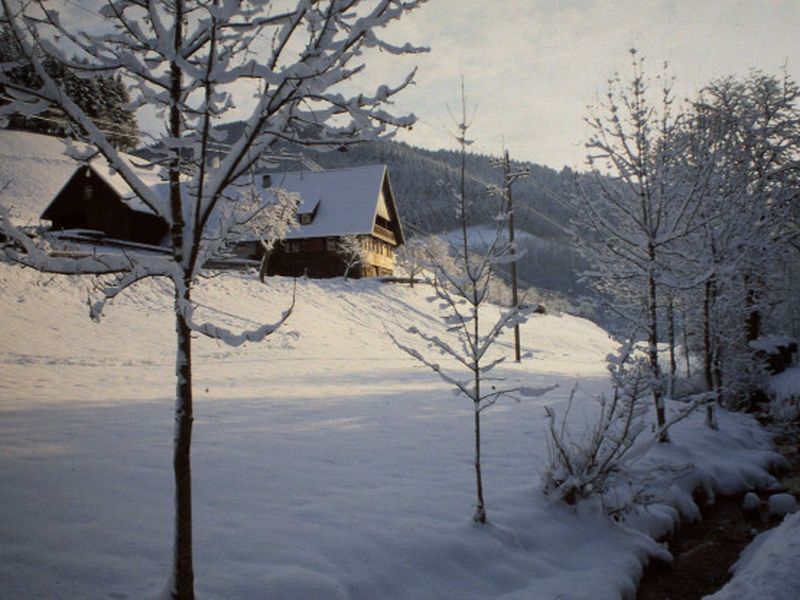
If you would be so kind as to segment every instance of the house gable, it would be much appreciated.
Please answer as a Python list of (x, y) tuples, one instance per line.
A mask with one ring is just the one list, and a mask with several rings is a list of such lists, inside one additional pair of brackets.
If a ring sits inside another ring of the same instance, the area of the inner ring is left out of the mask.
[(51, 221), (53, 230), (87, 230), (101, 233), (107, 238), (147, 244), (159, 244), (168, 232), (168, 226), (163, 220), (150, 212), (144, 211), (135, 203), (129, 204), (112, 185), (91, 166), (79, 167), (41, 215), (42, 219)]
[(375, 215), (372, 234), (396, 246), (404, 244), (404, 236), (402, 226), (396, 206), (391, 186), (387, 169), (382, 180)]

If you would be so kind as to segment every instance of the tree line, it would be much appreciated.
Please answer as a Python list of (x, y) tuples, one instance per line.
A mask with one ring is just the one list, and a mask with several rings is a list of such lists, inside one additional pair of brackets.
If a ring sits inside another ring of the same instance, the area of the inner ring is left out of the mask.
[[(85, 114), (107, 132), (109, 139), (118, 149), (130, 152), (139, 146), (140, 137), (135, 112), (130, 104), (130, 96), (127, 86), (119, 74), (104, 75), (90, 72), (84, 73), (70, 68), (52, 56), (39, 52), (37, 56), (48, 76), (62, 88), (68, 97), (76, 103)], [(17, 84), (18, 88), (0, 85), (0, 106), (8, 106), (19, 96), (20, 88), (37, 89), (42, 86), (42, 79), (36, 72), (31, 60), (26, 56), (9, 26), (0, 24), (0, 63), (15, 64), (4, 73), (9, 81)], [(12, 112), (6, 116), (9, 128), (65, 137), (71, 133), (72, 128), (81, 128), (63, 111), (53, 106), (37, 114)]]
[(650, 387), (661, 427), (665, 421), (663, 398), (675, 396), (678, 374), (695, 375), (714, 399), (707, 404), (708, 425), (715, 426), (714, 405), (724, 404), (740, 409), (757, 398), (763, 372), (763, 342), (756, 341), (766, 334), (797, 333), (796, 293), (790, 282), (799, 265), (798, 178), (800, 174), (800, 90), (792, 77), (753, 71), (745, 78), (725, 77), (712, 81), (689, 100), (677, 102), (668, 68), (652, 77), (639, 53), (632, 49), (631, 79), (611, 78), (606, 97), (591, 108), (587, 120), (592, 132), (586, 146), (592, 177), (582, 179), (576, 201), (575, 242), (593, 266), (587, 275), (632, 338), (645, 339), (651, 380)]

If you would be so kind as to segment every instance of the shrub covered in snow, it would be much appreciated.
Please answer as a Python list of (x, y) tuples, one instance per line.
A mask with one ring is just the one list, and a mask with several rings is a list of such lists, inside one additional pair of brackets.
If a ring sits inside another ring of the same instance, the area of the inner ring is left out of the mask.
[[(619, 516), (635, 506), (652, 503), (656, 495), (644, 489), (658, 487), (674, 478), (676, 473), (660, 473), (654, 478), (653, 472), (642, 472), (636, 463), (654, 447), (670, 427), (692, 413), (697, 407), (707, 403), (707, 394), (701, 394), (687, 399), (686, 405), (667, 419), (662, 427), (648, 427), (646, 419), (649, 412), (649, 403), (644, 400), (653, 385), (647, 358), (636, 355), (633, 344), (628, 343), (621, 346), (616, 354), (610, 354), (607, 359), (612, 382), (612, 396), (602, 395), (595, 397), (600, 406), (599, 416), (592, 422), (587, 422), (585, 429), (578, 435), (567, 426), (575, 394), (574, 389), (559, 423), (552, 408), (545, 408), (548, 420), (548, 462), (542, 476), (542, 488), (545, 494), (555, 497), (570, 505), (591, 498), (600, 499), (604, 512), (614, 516)], [(682, 469), (666, 469), (678, 472)]]
[(641, 359), (631, 359), (632, 346), (624, 344), (617, 355), (609, 355), (609, 368), (615, 387), (610, 398), (604, 395), (595, 398), (600, 405), (600, 414), (595, 422), (587, 425), (586, 429), (577, 437), (567, 426), (567, 418), (572, 407), (576, 389), (573, 393), (559, 423), (553, 410), (547, 406), (549, 461), (542, 477), (542, 486), (545, 494), (557, 496), (568, 504), (575, 504), (578, 500), (595, 495), (602, 495), (615, 485), (615, 480), (621, 471), (638, 437), (645, 429), (644, 417), (647, 410), (642, 400), (649, 389), (647, 368)]

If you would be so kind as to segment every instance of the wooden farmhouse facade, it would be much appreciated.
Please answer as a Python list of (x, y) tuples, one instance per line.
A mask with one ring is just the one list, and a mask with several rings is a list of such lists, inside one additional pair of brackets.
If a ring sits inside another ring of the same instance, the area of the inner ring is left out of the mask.
[(118, 174), (112, 174), (102, 161), (93, 161), (88, 165), (79, 167), (41, 215), (41, 219), (51, 221), (51, 231), (64, 231), (69, 230), (99, 235), (103, 239), (124, 241), (152, 245), (163, 245), (168, 233), (168, 225), (132, 194), (131, 190)]
[[(299, 276), (306, 275), (313, 278), (323, 278), (343, 276), (348, 258), (339, 250), (339, 242), (345, 236), (356, 236), (363, 250), (364, 260), (350, 268), (348, 276), (361, 277), (392, 275), (395, 267), (395, 249), (405, 241), (390, 182), (387, 167), (383, 165), (365, 166), (316, 172), (308, 171), (265, 175), (260, 182), (263, 194), (268, 197), (270, 188), (279, 188), (299, 195), (301, 199), (297, 213), (298, 225), (287, 234), (285, 239), (277, 245), (269, 260), (267, 274), (272, 275)], [(241, 258), (261, 260), (263, 250), (258, 240), (241, 240), (237, 246), (236, 255)]]
[[(102, 156), (83, 163), (67, 155), (63, 139), (49, 135), (0, 128), (0, 204), (7, 208), (13, 224), (25, 227), (43, 226), (53, 232), (63, 232), (62, 238), (90, 244), (100, 242), (111, 245), (146, 244), (150, 246), (162, 244), (167, 232), (167, 225), (153, 214), (132, 192), (119, 175), (111, 171)], [(144, 168), (132, 167), (148, 184), (156, 186), (160, 181), (155, 173)], [(130, 160), (134, 165), (138, 159), (131, 156)], [(86, 147), (78, 143), (79, 150)]]

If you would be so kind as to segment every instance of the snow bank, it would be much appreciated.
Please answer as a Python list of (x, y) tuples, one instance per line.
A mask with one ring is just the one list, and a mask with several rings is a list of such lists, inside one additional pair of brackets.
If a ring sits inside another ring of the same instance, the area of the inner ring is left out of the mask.
[[(749, 416), (721, 413), (719, 432), (707, 431), (700, 415), (680, 423), (672, 433), (674, 443), (657, 449), (642, 467), (644, 484), (655, 504), (622, 527), (586, 506), (577, 513), (553, 504), (538, 491), (538, 472), (546, 456), (544, 404), (563, 409), (575, 379), (588, 394), (606, 390), (604, 357), (616, 347), (601, 328), (580, 318), (534, 315), (522, 328), (523, 350), (533, 352), (533, 360), (498, 367), (498, 375), (539, 388), (558, 382), (559, 388), (542, 398), (498, 405), (484, 413), (484, 479), (489, 525), (481, 528), (470, 521), (474, 495), (470, 407), (389, 341), (385, 333), (411, 324), (436, 329), (424, 286), (409, 287), (366, 281), (298, 281), (296, 310), (286, 328), (264, 343), (231, 349), (202, 338), (195, 343), (194, 513), (197, 592), (203, 598), (399, 598), (613, 599), (632, 596), (647, 557), (664, 552), (648, 535), (665, 532), (680, 514), (694, 515), (689, 491), (698, 484), (717, 494), (754, 486), (769, 479), (763, 469), (773, 458), (767, 436)], [(174, 338), (169, 289), (161, 282), (144, 282), (117, 299), (99, 325), (88, 321), (86, 299), (91, 281), (77, 277), (49, 277), (0, 265), (0, 365), (0, 591), (3, 598), (155, 598), (165, 586), (171, 555), (172, 493), (171, 457)], [(272, 277), (265, 287), (252, 276), (225, 274), (204, 282), (196, 293), (203, 315), (235, 328), (275, 319), (289, 302), (293, 281)], [(586, 401), (572, 409), (575, 427), (592, 417), (597, 403)], [(652, 486), (646, 479), (655, 472), (671, 474)], [(511, 339), (499, 346), (510, 355)]]
[(772, 400), (770, 407), (771, 413), (773, 417), (780, 421), (788, 421), (796, 419), (800, 416), (800, 367), (795, 366), (769, 378), (767, 385), (767, 391)]
[(787, 517), (778, 527), (762, 533), (746, 548), (733, 568), (734, 576), (720, 591), (710, 596), (706, 596), (706, 600), (734, 600), (749, 599), (796, 600), (800, 595), (800, 571), (797, 567), (797, 559), (800, 554), (800, 512)]
[(787, 336), (777, 335), (764, 335), (755, 340), (749, 342), (749, 346), (754, 350), (760, 351), (766, 354), (774, 354), (783, 348), (787, 348), (797, 343), (795, 339)]

